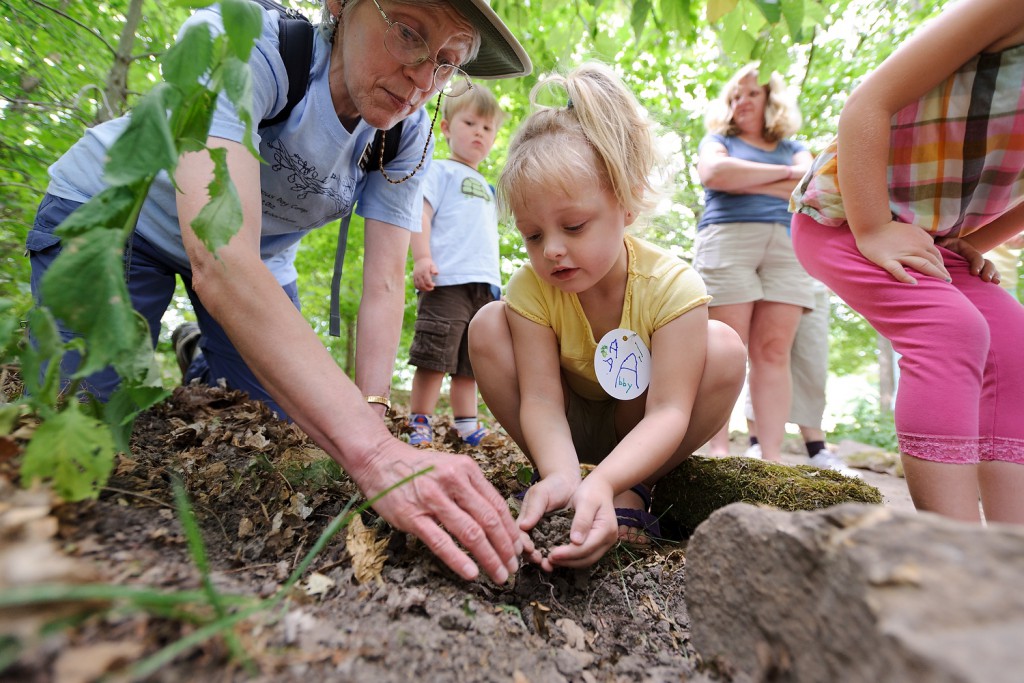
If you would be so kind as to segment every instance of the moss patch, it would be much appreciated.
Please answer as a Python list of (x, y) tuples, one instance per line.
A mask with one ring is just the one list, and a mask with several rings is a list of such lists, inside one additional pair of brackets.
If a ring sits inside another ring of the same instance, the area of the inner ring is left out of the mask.
[(878, 489), (859, 480), (828, 470), (805, 465), (791, 466), (742, 457), (717, 458), (692, 456), (657, 484), (654, 497), (654, 513), (660, 517), (663, 526), (686, 538), (715, 510), (735, 502), (767, 505), (787, 511), (820, 509), (847, 502), (883, 503)]

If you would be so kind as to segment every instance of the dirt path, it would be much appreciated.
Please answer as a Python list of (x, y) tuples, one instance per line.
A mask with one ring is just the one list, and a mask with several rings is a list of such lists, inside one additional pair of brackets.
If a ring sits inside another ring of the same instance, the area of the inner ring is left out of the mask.
[[(401, 682), (412, 681), (588, 682), (593, 681), (728, 681), (730, 676), (701, 661), (688, 643), (689, 625), (685, 602), (685, 543), (668, 540), (647, 549), (618, 547), (591, 570), (547, 573), (525, 566), (508, 585), (461, 581), (442, 566), (412, 537), (392, 531), (370, 515), (337, 535), (316, 558), (303, 579), (275, 609), (255, 615), (235, 627), (236, 640), (255, 668), (248, 670), (230, 656), (223, 638), (208, 640), (159, 668), (147, 681), (264, 681), (305, 683), (314, 680)], [(214, 389), (180, 389), (173, 400), (147, 413), (136, 425), (132, 457), (121, 460), (108, 489), (98, 501), (56, 508), (62, 552), (97, 574), (95, 580), (118, 586), (147, 586), (166, 591), (196, 589), (200, 577), (174, 510), (170, 480), (183, 479), (205, 539), (213, 584), (219, 592), (266, 597), (278, 590), (327, 524), (357, 492), (344, 475), (294, 427), (270, 419), (262, 407), (244, 401), (237, 393)], [(88, 675), (72, 677), (67, 672), (88, 666), (96, 676), (136, 661), (197, 630), (188, 617), (127, 609), (86, 609), (80, 623), (35, 642), (0, 677), (5, 682), (93, 681)], [(505, 496), (522, 489), (516, 478), (524, 461), (512, 442), (502, 441), (472, 455)], [(909, 505), (902, 479), (868, 471), (865, 477), (896, 507)], [(451, 451), (461, 447), (441, 429), (437, 445)], [(807, 459), (788, 453), (785, 460), (798, 464)], [(209, 616), (208, 611), (192, 607), (192, 614)]]

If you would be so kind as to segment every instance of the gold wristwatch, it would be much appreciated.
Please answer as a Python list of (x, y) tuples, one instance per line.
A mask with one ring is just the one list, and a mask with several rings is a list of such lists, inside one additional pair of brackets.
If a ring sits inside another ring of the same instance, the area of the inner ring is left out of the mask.
[(379, 395), (366, 395), (365, 400), (371, 404), (382, 404), (385, 408), (385, 416), (390, 416), (391, 412), (391, 402), (387, 396)]

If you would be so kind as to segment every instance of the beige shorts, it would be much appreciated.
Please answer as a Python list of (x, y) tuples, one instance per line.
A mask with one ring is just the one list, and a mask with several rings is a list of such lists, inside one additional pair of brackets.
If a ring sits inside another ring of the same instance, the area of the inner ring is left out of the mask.
[[(812, 279), (815, 301), (814, 310), (803, 313), (791, 351), (792, 402), (788, 422), (801, 426), (821, 429), (823, 415), (826, 405), (826, 388), (828, 371), (830, 306), (828, 289), (822, 284)], [(745, 415), (750, 421), (754, 419), (749, 391), (745, 390)]]
[(795, 257), (787, 225), (779, 223), (731, 223), (709, 225), (697, 234), (693, 265), (705, 282), (708, 292), (712, 296), (711, 307), (746, 303), (761, 300), (795, 305), (810, 309), (814, 306), (812, 280)]

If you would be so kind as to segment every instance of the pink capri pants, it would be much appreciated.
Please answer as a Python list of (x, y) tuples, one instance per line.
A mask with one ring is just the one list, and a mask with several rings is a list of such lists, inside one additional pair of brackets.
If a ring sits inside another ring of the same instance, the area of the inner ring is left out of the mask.
[(895, 423), (901, 453), (941, 463), (968, 464), (990, 459), (1024, 464), (1024, 307), (1001, 287), (970, 274), (966, 259), (939, 247), (953, 283), (914, 273), (918, 285), (902, 284), (859, 252), (849, 226), (826, 227), (805, 214), (795, 214), (792, 235), (796, 255), (811, 276), (823, 282), (893, 344), (899, 355), (900, 376), (895, 409)]

